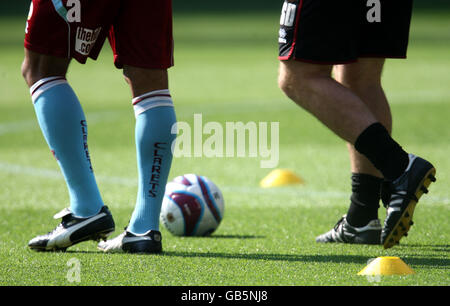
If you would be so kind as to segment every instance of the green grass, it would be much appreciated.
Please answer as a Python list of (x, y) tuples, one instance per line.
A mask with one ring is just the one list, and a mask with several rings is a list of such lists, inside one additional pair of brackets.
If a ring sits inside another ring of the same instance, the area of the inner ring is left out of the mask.
[[(27, 89), (20, 75), (24, 19), (2, 17), (0, 23), (0, 285), (343, 285), (450, 285), (449, 269), (450, 135), (448, 120), (450, 113), (450, 35), (450, 12), (416, 13), (413, 19), (408, 60), (388, 60), (384, 74), (384, 87), (392, 105), (395, 138), (408, 150), (431, 159), (437, 168), (438, 182), (431, 187), (431, 194), (422, 198), (415, 215), (415, 224), (401, 245), (385, 251), (380, 246), (325, 245), (314, 243), (315, 236), (331, 228), (348, 207), (350, 178), (349, 165), (345, 144), (308, 114), (295, 106), (277, 88), (277, 35), (278, 11), (273, 14), (175, 15), (175, 67), (170, 70), (171, 91), (175, 101), (178, 120), (193, 123), (193, 113), (203, 113), (203, 121), (280, 122), (280, 168), (290, 168), (306, 181), (305, 186), (264, 189), (258, 187), (259, 181), (270, 171), (259, 167), (260, 158), (175, 158), (170, 178), (186, 173), (196, 173), (210, 177), (223, 191), (226, 202), (225, 217), (217, 232), (210, 238), (176, 238), (163, 228), (164, 254), (155, 256), (100, 254), (92, 242), (79, 244), (65, 253), (33, 253), (25, 245), (35, 235), (47, 232), (58, 223), (50, 217), (68, 204), (68, 197), (63, 180), (37, 125)], [(129, 91), (119, 71), (114, 68), (110, 48), (106, 44), (99, 60), (83, 65), (72, 63), (68, 79), (82, 102), (89, 124), (89, 147), (102, 195), (114, 214), (118, 233), (127, 223), (133, 210), (136, 191), (136, 167), (134, 141), (134, 119)], [(415, 270), (416, 275), (383, 277), (378, 283), (357, 275), (370, 258), (387, 255), (400, 257)], [(67, 263), (73, 257), (81, 262), (81, 283), (69, 283), (66, 277), (69, 270)], [(382, 208), (379, 217), (384, 218), (385, 214)]]

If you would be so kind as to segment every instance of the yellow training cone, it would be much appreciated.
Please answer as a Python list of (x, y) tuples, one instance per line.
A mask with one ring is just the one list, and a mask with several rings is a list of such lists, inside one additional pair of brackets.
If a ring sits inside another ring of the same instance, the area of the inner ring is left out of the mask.
[(415, 274), (415, 272), (404, 262), (398, 257), (379, 257), (369, 263), (365, 268), (358, 273), (358, 275), (404, 275)]
[(304, 182), (302, 179), (291, 171), (286, 169), (276, 169), (271, 172), (260, 182), (260, 186), (266, 188), (270, 187), (283, 186), (295, 184), (303, 184)]

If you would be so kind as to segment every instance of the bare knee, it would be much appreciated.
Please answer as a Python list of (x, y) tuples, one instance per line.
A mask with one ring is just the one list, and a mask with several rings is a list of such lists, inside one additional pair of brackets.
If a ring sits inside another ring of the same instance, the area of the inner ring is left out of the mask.
[(331, 66), (316, 65), (291, 61), (281, 62), (278, 77), (278, 86), (288, 97), (298, 104), (301, 104), (303, 100), (308, 100), (308, 97), (314, 92), (316, 83), (326, 79), (331, 79)]
[(278, 79), (278, 85), (281, 90), (291, 99), (295, 100), (297, 96), (303, 93), (307, 88), (307, 78), (305, 78), (303, 74), (290, 68), (289, 64), (281, 62), (279, 70)]
[(280, 67), (278, 75), (278, 86), (289, 98), (293, 93), (293, 89), (295, 85), (295, 83), (293, 75), (285, 69), (280, 64)]
[(22, 75), (26, 83), (30, 87), (39, 80), (46, 77), (55, 76), (65, 76), (67, 72), (68, 66), (71, 60), (64, 58), (62, 58), (51, 56), (41, 54), (25, 49), (25, 56), (21, 68)]
[(156, 90), (168, 89), (168, 74), (166, 69), (149, 69), (136, 67), (125, 65), (123, 71), (124, 76), (125, 80), (130, 86), (133, 96), (134, 97), (139, 96), (145, 93)]
[(37, 74), (36, 68), (37, 66), (31, 58), (27, 56), (25, 56), (21, 66), (21, 72), (24, 79), (28, 86), (30, 87), (38, 80), (34, 80), (36, 77), (33, 76)]

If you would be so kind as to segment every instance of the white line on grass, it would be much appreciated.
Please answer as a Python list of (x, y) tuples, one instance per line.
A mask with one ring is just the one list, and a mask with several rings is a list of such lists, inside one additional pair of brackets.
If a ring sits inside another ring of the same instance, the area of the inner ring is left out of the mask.
[[(192, 108), (178, 107), (177, 110), (177, 116), (179, 120), (183, 119), (184, 120), (192, 118), (194, 113), (200, 113), (206, 116), (244, 114), (251, 113), (255, 113), (256, 104), (247, 102), (238, 108), (228, 107), (217, 107), (213, 110), (211, 109), (199, 111), (193, 111)], [(39, 127), (36, 119), (28, 119), (30, 120), (25, 120), (2, 123), (0, 123), (0, 136), (4, 134), (17, 133), (38, 129)], [(259, 101), (257, 113), (263, 113), (277, 111), (291, 111), (296, 109), (292, 104), (282, 100), (285, 98), (280, 97), (280, 99), (275, 101)], [(123, 117), (123, 111), (99, 111), (95, 112), (87, 113), (86, 117), (89, 125), (95, 124), (101, 122), (108, 122), (115, 121)], [(390, 91), (390, 97), (395, 102), (392, 104), (406, 104), (403, 102), (405, 96), (409, 96), (412, 94), (408, 91)], [(436, 92), (423, 90), (418, 92), (418, 94), (428, 97), (427, 104), (431, 103), (430, 98), (430, 94), (442, 98), (442, 94), (437, 95)], [(437, 103), (442, 101), (442, 99), (437, 99)], [(417, 102), (412, 102), (408, 100), (408, 103), (419, 103)], [(415, 101), (423, 101), (420, 99), (415, 99)]]
[[(46, 169), (20, 165), (0, 162), (0, 171), (4, 172), (43, 178), (58, 180), (63, 180), (63, 176), (61, 172), (56, 170)], [(122, 185), (129, 186), (135, 186), (137, 183), (137, 179), (131, 179), (122, 177), (106, 176), (100, 175), (96, 175), (96, 178), (100, 181), (105, 183)]]
[(16, 133), (24, 131), (34, 130), (38, 128), (38, 124), (36, 120), (32, 120), (26, 120), (11, 122), (5, 123), (1, 123), (0, 126), (0, 135), (12, 133)]
[[(255, 113), (255, 107), (253, 103), (247, 107), (241, 108), (222, 107), (212, 110), (192, 111), (192, 108), (185, 108), (179, 107), (177, 111), (177, 116), (179, 120), (181, 119), (185, 120), (193, 118), (194, 113), (200, 113), (207, 116), (224, 115), (224, 114), (229, 115), (251, 113)], [(34, 118), (33, 119), (14, 121), (10, 122), (0, 123), (0, 135), (32, 131), (39, 129), (38, 121)], [(123, 118), (124, 111), (99, 111), (97, 112), (91, 112), (86, 114), (86, 118), (89, 126), (99, 123), (116, 121)], [(274, 102), (267, 102), (258, 108), (258, 113), (267, 112), (292, 110), (292, 106), (290, 104), (278, 101)], [(130, 110), (130, 117), (132, 113)]]
[[(344, 200), (349, 199), (349, 192), (326, 190), (317, 190), (307, 189), (304, 187), (281, 187), (269, 189), (257, 187), (258, 186), (220, 186), (220, 189), (225, 193), (234, 193), (258, 195), (274, 195), (293, 196), (308, 200), (315, 199), (323, 200), (326, 199), (335, 199)], [(49, 179), (62, 180), (63, 177), (60, 171), (48, 169), (25, 166), (3, 162), (0, 161), (0, 172), (11, 173), (22, 175), (44, 178)], [(132, 187), (137, 185), (137, 178), (120, 177), (100, 175), (96, 175), (97, 180), (101, 183), (126, 186), (130, 186)], [(447, 205), (450, 204), (450, 198), (446, 197), (430, 195), (426, 197), (426, 201), (433, 204)], [(268, 206), (272, 205), (277, 206), (280, 204), (278, 203), (273, 204), (269, 202), (263, 203), (259, 202), (254, 204), (258, 206), (263, 205)], [(296, 203), (286, 203), (286, 206), (298, 205)]]
[[(39, 129), (38, 123), (36, 119), (31, 119), (27, 120), (15, 121), (12, 122), (0, 123), (0, 135), (6, 134), (17, 133)], [(116, 111), (102, 111), (98, 112), (93, 112), (86, 115), (89, 125), (92, 125), (101, 122), (105, 122), (116, 121), (117, 119), (122, 117), (122, 112)]]

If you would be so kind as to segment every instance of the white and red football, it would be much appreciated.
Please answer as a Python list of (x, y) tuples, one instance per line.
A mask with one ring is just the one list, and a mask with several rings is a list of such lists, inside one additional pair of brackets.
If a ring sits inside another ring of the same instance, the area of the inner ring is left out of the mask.
[(224, 201), (223, 196), (219, 188), (210, 180), (207, 177), (194, 174), (186, 174), (177, 177), (167, 184), (161, 210), (160, 220), (171, 233), (177, 236), (206, 236), (211, 234), (217, 229), (223, 218), (224, 212)]

